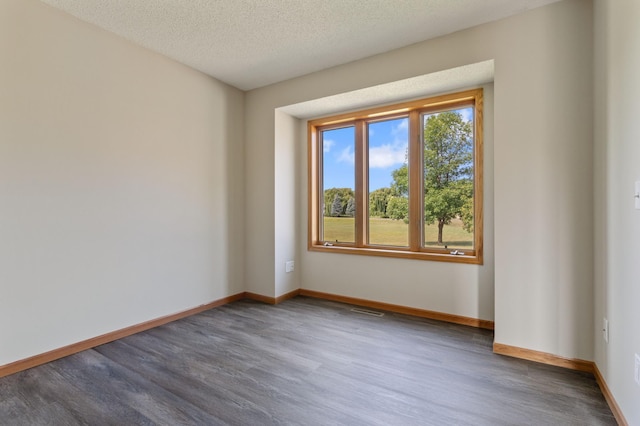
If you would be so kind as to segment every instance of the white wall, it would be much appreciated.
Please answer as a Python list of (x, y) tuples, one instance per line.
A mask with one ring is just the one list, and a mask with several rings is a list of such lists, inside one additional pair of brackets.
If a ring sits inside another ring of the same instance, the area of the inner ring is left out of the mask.
[(298, 156), (301, 147), (299, 143), (299, 132), (300, 124), (298, 120), (283, 112), (275, 110), (275, 131), (274, 136), (275, 150), (280, 154), (274, 157), (274, 216), (275, 238), (274, 242), (275, 250), (275, 292), (269, 296), (285, 294), (299, 288), (300, 267), (291, 272), (286, 272), (285, 263), (292, 260), (295, 262), (299, 248), (297, 244), (298, 236), (296, 232), (298, 228), (298, 217), (297, 210), (300, 179), (290, 179), (297, 174)]
[[(640, 27), (640, 3), (634, 0), (595, 0), (595, 67), (596, 71), (595, 86), (596, 99), (595, 106), (595, 184), (596, 188), (595, 211), (596, 258), (595, 269), (596, 285), (595, 314), (595, 360), (630, 426), (640, 424), (640, 387), (634, 381), (634, 354), (640, 354), (640, 287), (639, 283), (640, 269), (640, 210), (634, 210), (634, 181), (640, 181), (640, 128), (637, 123), (640, 112)], [(608, 318), (610, 331), (609, 344), (605, 343), (601, 333), (603, 316)]]
[(501, 21), (506, 48), (496, 61), (495, 150), (496, 296), (496, 342), (537, 350), (571, 358), (592, 359), (593, 283), (591, 266), (593, 262), (592, 211), (592, 71), (592, 10), (590, 1), (564, 1), (509, 20)]
[(244, 290), (243, 275), (243, 190), (243, 93), (33, 0), (3, 0), (0, 4), (0, 366), (134, 324), (204, 304)]
[[(306, 252), (306, 242), (299, 241), (301, 287), (473, 317), (496, 320), (496, 342), (577, 358), (593, 359), (593, 303), (592, 170), (592, 2), (568, 0), (499, 21), (253, 91), (246, 94), (247, 230), (252, 240), (247, 242), (246, 278), (248, 290), (264, 294), (275, 294), (274, 254), (276, 250), (274, 235), (276, 189), (273, 181), (275, 159), (282, 153), (274, 140), (274, 110), (279, 107), (492, 59), (495, 63), (494, 107), (495, 239), (495, 313), (492, 304), (494, 287), (483, 271), (492, 266), (490, 255), (484, 267)], [(293, 180), (305, 177), (306, 160), (300, 155), (297, 174), (288, 177)], [(299, 208), (300, 232), (305, 232), (306, 210)], [(301, 186), (300, 207), (305, 205), (307, 187)], [(331, 270), (332, 280), (321, 279)]]

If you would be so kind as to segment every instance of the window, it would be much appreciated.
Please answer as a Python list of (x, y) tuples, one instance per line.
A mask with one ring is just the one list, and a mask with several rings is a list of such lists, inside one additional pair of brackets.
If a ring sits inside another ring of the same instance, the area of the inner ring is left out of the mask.
[(309, 250), (482, 264), (482, 88), (458, 93), (309, 121)]

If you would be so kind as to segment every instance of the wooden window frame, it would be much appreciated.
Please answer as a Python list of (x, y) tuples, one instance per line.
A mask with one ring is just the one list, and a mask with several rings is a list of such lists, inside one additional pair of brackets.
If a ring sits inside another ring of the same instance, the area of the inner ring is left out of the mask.
[[(352, 254), (473, 264), (483, 264), (483, 90), (479, 88), (462, 92), (437, 96), (408, 102), (316, 119), (308, 121), (308, 251)], [(452, 254), (451, 249), (422, 247), (422, 242), (424, 230), (423, 207), (422, 157), (423, 153), (420, 119), (421, 114), (457, 109), (472, 105), (474, 109), (474, 250), (464, 250), (464, 255)], [(372, 120), (397, 118), (401, 116), (410, 116), (409, 129), (409, 247), (400, 247), (366, 244), (368, 217), (368, 207), (366, 142), (364, 135), (366, 123)], [(355, 153), (355, 197), (356, 207), (355, 230), (355, 244), (326, 243), (320, 239), (323, 218), (322, 205), (324, 194), (320, 192), (322, 179), (322, 148), (318, 135), (320, 131), (347, 126), (354, 125), (356, 134)]]

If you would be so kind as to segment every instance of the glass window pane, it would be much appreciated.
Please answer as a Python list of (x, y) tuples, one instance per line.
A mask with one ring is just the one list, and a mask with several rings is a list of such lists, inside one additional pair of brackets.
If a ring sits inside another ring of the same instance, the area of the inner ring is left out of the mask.
[(474, 114), (472, 106), (455, 110), (422, 115), (422, 124), (424, 159), (424, 217), (425, 221), (424, 242), (425, 247), (432, 247), (463, 250), (473, 249), (474, 239), (473, 233), (474, 201), (474, 149)]
[(321, 131), (321, 139), (323, 155), (322, 169), (323, 203), (323, 233), (320, 240), (335, 243), (345, 242), (350, 243), (355, 243), (355, 128), (353, 126), (343, 128)]
[(369, 225), (368, 243), (372, 245), (408, 246), (408, 206), (408, 142), (409, 134), (407, 117), (369, 123), (367, 127), (368, 147), (368, 177)]

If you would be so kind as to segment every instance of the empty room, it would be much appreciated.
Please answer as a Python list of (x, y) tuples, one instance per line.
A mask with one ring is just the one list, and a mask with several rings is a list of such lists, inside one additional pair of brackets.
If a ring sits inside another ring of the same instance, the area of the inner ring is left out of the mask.
[(0, 0), (0, 425), (148, 424), (321, 425), (640, 425), (640, 201), (640, 2), (633, 0), (293, 0), (112, 1), (96, 0)]

